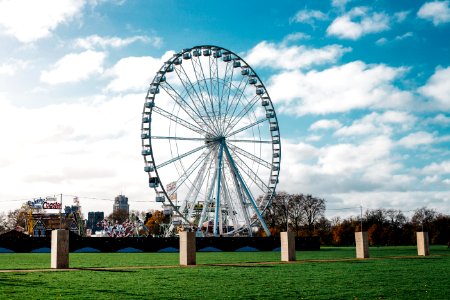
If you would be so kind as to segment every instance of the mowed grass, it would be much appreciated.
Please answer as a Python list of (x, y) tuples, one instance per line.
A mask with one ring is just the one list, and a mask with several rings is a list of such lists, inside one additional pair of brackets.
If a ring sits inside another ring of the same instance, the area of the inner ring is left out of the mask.
[[(197, 253), (197, 266), (189, 267), (178, 267), (178, 253), (129, 253), (70, 254), (70, 266), (76, 270), (54, 272), (37, 270), (41, 268), (48, 268), (50, 264), (50, 254), (0, 254), (0, 269), (35, 269), (34, 272), (17, 271), (8, 273), (0, 273), (0, 298), (5, 299), (135, 299), (139, 298), (176, 299), (224, 299), (228, 298), (247, 299), (263, 298), (270, 299), (450, 299), (450, 250), (445, 246), (432, 246), (430, 257), (417, 257), (416, 247), (390, 247), (370, 248), (371, 259), (363, 260), (355, 260), (355, 249), (351, 247), (334, 248), (325, 246), (319, 251), (305, 251), (297, 252), (297, 263), (279, 263), (280, 252), (224, 253)], [(100, 269), (85, 269), (99, 266)]]

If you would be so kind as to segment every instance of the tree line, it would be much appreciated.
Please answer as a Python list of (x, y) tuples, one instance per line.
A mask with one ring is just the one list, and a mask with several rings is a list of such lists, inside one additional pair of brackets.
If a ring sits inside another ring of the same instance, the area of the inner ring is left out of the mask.
[[(431, 244), (447, 244), (450, 240), (450, 216), (425, 207), (416, 209), (410, 219), (401, 210), (389, 209), (366, 209), (362, 216), (351, 216), (346, 218), (336, 217), (329, 219), (325, 218), (326, 206), (325, 199), (303, 194), (289, 194), (285, 192), (279, 192), (273, 199), (271, 204), (265, 211), (263, 216), (272, 235), (278, 236), (280, 232), (288, 230), (293, 232), (298, 236), (319, 236), (322, 244), (341, 246), (354, 245), (354, 232), (363, 230), (368, 232), (369, 245), (412, 245), (416, 243), (416, 231), (427, 231)], [(163, 225), (170, 223), (170, 217), (158, 209), (147, 213), (143, 212), (132, 211), (130, 215), (116, 214), (109, 215), (106, 219), (120, 222), (126, 219), (134, 220), (136, 218), (142, 220), (148, 229), (149, 234), (156, 236), (162, 235), (164, 230)], [(4, 233), (18, 227), (25, 227), (26, 220), (30, 209), (24, 204), (21, 208), (4, 213), (0, 213), (0, 234)], [(257, 235), (264, 236), (264, 231), (260, 230)]]
[(311, 195), (297, 194), (289, 194), (281, 191), (274, 198), (271, 205), (266, 211), (264, 215), (266, 222), (272, 235), (278, 235), (282, 231), (290, 230), (298, 236), (319, 236), (322, 244), (341, 246), (354, 245), (354, 232), (363, 230), (368, 232), (369, 245), (411, 245), (416, 243), (416, 231), (427, 231), (431, 244), (447, 244), (450, 240), (450, 216), (425, 207), (416, 209), (410, 219), (401, 210), (389, 209), (366, 209), (362, 216), (352, 216), (345, 218), (336, 217), (329, 219), (325, 218), (326, 200)]

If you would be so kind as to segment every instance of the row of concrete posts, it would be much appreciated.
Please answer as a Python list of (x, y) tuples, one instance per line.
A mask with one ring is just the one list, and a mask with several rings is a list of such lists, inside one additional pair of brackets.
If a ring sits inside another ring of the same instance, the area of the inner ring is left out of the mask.
[[(368, 232), (355, 232), (356, 254), (356, 258), (360, 258), (362, 259), (370, 257), (369, 254)], [(428, 232), (417, 232), (417, 246), (418, 256), (429, 256), (430, 254), (429, 249), (429, 245)]]
[[(69, 230), (55, 230), (52, 232), (51, 247), (51, 268), (58, 269), (62, 269), (69, 268)], [(185, 231), (180, 233), (180, 246), (179, 253), (180, 265), (185, 266), (192, 265), (196, 265), (196, 251), (195, 232), (189, 232)], [(291, 232), (280, 232), (281, 252), (281, 261), (288, 262), (296, 260), (295, 241), (295, 235)], [(369, 258), (369, 245), (367, 232), (355, 232), (356, 252), (356, 258)], [(417, 232), (417, 247), (419, 256), (429, 256), (429, 247), (428, 232)]]

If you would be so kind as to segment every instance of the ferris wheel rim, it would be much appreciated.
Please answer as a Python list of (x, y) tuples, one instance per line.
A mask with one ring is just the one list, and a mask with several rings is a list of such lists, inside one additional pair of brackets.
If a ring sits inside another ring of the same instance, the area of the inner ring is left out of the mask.
[[(176, 63), (183, 59), (186, 53), (192, 54), (192, 51), (197, 50), (201, 52), (203, 50), (220, 51), (227, 53), (233, 57), (232, 61), (238, 61), (242, 62), (241, 70), (248, 67), (250, 73), (256, 80), (263, 91), (264, 99), (268, 102), (267, 106), (271, 108), (272, 114), (270, 118), (266, 118), (258, 121), (264, 122), (270, 119), (269, 123), (276, 125), (276, 129), (270, 132), (271, 141), (263, 141), (272, 144), (272, 157), (271, 166), (277, 166), (276, 170), (272, 170), (268, 185), (268, 189), (263, 197), (268, 197), (261, 209), (261, 214), (265, 211), (274, 196), (280, 172), (281, 150), (280, 129), (279, 131), (278, 121), (272, 101), (268, 92), (263, 82), (259, 76), (249, 64), (241, 57), (237, 54), (225, 48), (212, 45), (201, 45), (185, 49), (175, 54), (161, 66), (152, 81), (146, 95), (144, 107), (142, 114), (150, 119), (149, 123), (149, 127), (145, 127), (144, 120), (141, 127), (142, 152), (149, 177), (149, 180), (153, 178), (159, 183), (159, 187), (153, 187), (158, 194), (162, 193), (171, 206), (174, 207), (179, 216), (189, 224), (194, 225), (191, 221), (186, 219), (173, 202), (164, 185), (158, 169), (162, 166), (157, 164), (154, 155), (152, 140), (159, 138), (151, 135), (151, 118), (153, 113), (158, 111), (166, 116), (171, 113), (155, 105), (156, 92), (161, 86), (161, 79), (171, 70), (175, 69)], [(197, 139), (204, 142), (204, 145), (194, 149), (196, 152), (209, 147), (207, 143), (217, 142), (219, 133), (210, 128), (210, 132), (204, 129), (198, 124), (187, 124), (177, 119), (177, 115), (170, 115), (169, 119), (179, 125), (186, 127), (191, 130), (205, 134), (205, 139)], [(229, 137), (239, 133), (239, 130), (247, 130), (242, 128), (231, 131), (234, 126), (221, 138)], [(241, 151), (242, 156), (245, 150), (230, 144), (232, 150)], [(236, 139), (228, 141), (237, 143), (242, 142), (255, 142), (257, 141), (241, 140)], [(211, 132), (216, 133), (215, 139), (207, 138)], [(149, 132), (148, 137), (144, 138), (145, 132)], [(234, 232), (238, 232), (242, 229), (235, 228)], [(274, 152), (278, 153), (278, 157), (274, 157)], [(262, 96), (257, 97), (256, 95), (257, 100), (262, 99)], [(252, 220), (252, 225), (258, 220)], [(182, 140), (182, 136), (175, 139)], [(251, 155), (250, 152), (245, 155)], [(212, 153), (211, 149), (208, 154)]]

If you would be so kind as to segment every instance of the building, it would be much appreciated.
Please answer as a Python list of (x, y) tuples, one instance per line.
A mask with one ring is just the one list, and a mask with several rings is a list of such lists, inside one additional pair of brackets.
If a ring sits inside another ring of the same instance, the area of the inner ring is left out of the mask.
[(87, 229), (91, 229), (91, 233), (94, 234), (95, 234), (96, 231), (100, 231), (103, 229), (102, 226), (98, 225), (98, 223), (102, 221), (104, 218), (104, 212), (88, 212)]
[(122, 195), (118, 195), (115, 199), (113, 207), (113, 213), (114, 215), (119, 214), (129, 215), (129, 208), (128, 199), (126, 196)]

